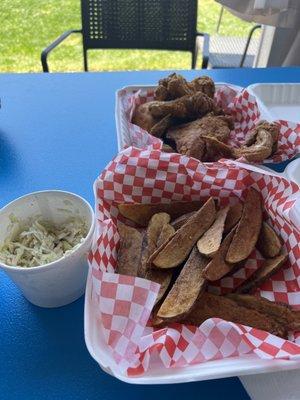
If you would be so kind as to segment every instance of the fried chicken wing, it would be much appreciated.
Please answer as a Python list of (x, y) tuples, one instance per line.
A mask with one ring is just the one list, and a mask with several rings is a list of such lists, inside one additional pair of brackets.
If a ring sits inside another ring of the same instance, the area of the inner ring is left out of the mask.
[(136, 108), (133, 115), (132, 122), (134, 124), (140, 127), (148, 132), (150, 132), (153, 127), (159, 122), (159, 119), (154, 117), (153, 116), (149, 110), (152, 102), (147, 102), (136, 107)]
[(210, 77), (206, 76), (202, 76), (202, 77), (195, 78), (190, 84), (194, 89), (196, 91), (200, 91), (210, 97), (213, 98), (215, 93), (215, 86), (214, 82)]
[(188, 82), (185, 78), (178, 74), (174, 73), (167, 77), (160, 80), (154, 94), (154, 99), (161, 101), (173, 100), (182, 97), (182, 96), (195, 94), (197, 92), (201, 92), (212, 98), (214, 97), (215, 87), (214, 83), (212, 79), (206, 76), (199, 77), (190, 82)]
[(198, 92), (192, 95), (186, 95), (175, 100), (169, 101), (154, 101), (149, 105), (149, 109), (151, 113), (154, 118), (161, 118), (169, 114), (173, 117), (184, 120), (189, 120), (198, 118), (203, 116), (210, 112), (214, 112), (215, 114), (219, 114), (223, 111), (215, 104), (214, 100), (209, 97), (205, 94), (201, 92)]

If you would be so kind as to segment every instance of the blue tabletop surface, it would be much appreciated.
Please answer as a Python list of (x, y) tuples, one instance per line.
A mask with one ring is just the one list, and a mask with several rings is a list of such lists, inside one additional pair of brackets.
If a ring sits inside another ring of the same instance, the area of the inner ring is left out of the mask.
[[(124, 86), (132, 84), (152, 84), (165, 75), (167, 71), (141, 72), (60, 74), (0, 74), (0, 207), (19, 196), (33, 191), (45, 189), (61, 189), (78, 193), (93, 203), (92, 185), (95, 178), (117, 151), (114, 113), (115, 91)], [(167, 386), (135, 386), (120, 382), (103, 372), (89, 355), (85, 346), (83, 332), (83, 298), (70, 305), (57, 309), (43, 309), (27, 303), (16, 286), (0, 271), (0, 322), (1, 326), (0, 355), (0, 399), (70, 399), (107, 400), (123, 398), (130, 399), (178, 398), (217, 399), (226, 397), (232, 399), (250, 399), (237, 378)], [(300, 82), (300, 68), (275, 69), (253, 69), (204, 71), (218, 81), (229, 82), (244, 86), (257, 82)], [(193, 71), (184, 71), (185, 77), (191, 78), (200, 73)]]

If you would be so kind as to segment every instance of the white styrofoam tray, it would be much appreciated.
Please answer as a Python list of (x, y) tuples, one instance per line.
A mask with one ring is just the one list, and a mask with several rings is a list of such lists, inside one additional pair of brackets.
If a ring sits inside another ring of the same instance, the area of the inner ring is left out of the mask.
[[(114, 363), (110, 349), (105, 340), (102, 333), (102, 325), (96, 303), (92, 300), (92, 284), (91, 271), (89, 271), (85, 297), (84, 325), (86, 345), (91, 355), (103, 370), (121, 380), (125, 382), (136, 384), (163, 384), (178, 383), (198, 381), (236, 376), (254, 375), (264, 373), (288, 370), (300, 369), (300, 360), (271, 360), (261, 359), (253, 355), (247, 355), (240, 357), (234, 357), (197, 364), (181, 368), (171, 368), (167, 369), (162, 367), (158, 364), (142, 375), (135, 377), (129, 377), (125, 374), (120, 374)], [(155, 85), (146, 85), (142, 86), (129, 86), (116, 92), (116, 119), (118, 142), (118, 147), (120, 151), (125, 145), (131, 145), (126, 140), (127, 125), (125, 122), (125, 115), (120, 113), (121, 99), (121, 91), (125, 89), (133, 91), (140, 89), (154, 89)], [(265, 173), (277, 175), (277, 173), (264, 166)], [(222, 82), (215, 85), (218, 86), (222, 85)], [(242, 88), (234, 86), (237, 90)]]
[(99, 313), (95, 302), (92, 298), (92, 278), (90, 269), (87, 284), (85, 298), (84, 323), (85, 339), (86, 345), (91, 355), (103, 370), (108, 373), (125, 382), (135, 384), (164, 384), (181, 383), (229, 377), (280, 371), (287, 370), (300, 369), (300, 360), (272, 360), (260, 359), (252, 355), (246, 355), (242, 357), (234, 357), (197, 364), (180, 368), (165, 368), (158, 365), (153, 367), (142, 375), (134, 377), (129, 377), (125, 374), (120, 374), (115, 365), (111, 355), (111, 351), (103, 336), (101, 326), (101, 319), (98, 317)]
[(259, 83), (257, 84), (253, 84), (247, 87), (248, 92), (256, 97), (257, 102), (262, 115), (262, 118), (270, 121), (280, 119), (300, 123), (300, 83)]

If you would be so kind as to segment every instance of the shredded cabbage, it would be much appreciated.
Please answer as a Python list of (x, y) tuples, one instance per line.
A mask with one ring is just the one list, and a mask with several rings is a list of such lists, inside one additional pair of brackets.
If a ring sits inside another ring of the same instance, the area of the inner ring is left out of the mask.
[(70, 217), (60, 226), (52, 224), (48, 221), (37, 218), (26, 223), (21, 223), (16, 217), (11, 216), (12, 225), (10, 234), (5, 240), (3, 245), (0, 248), (0, 261), (10, 266), (17, 266), (27, 268), (43, 265), (57, 260), (74, 251), (82, 242), (87, 234), (87, 227), (83, 220), (79, 217)]

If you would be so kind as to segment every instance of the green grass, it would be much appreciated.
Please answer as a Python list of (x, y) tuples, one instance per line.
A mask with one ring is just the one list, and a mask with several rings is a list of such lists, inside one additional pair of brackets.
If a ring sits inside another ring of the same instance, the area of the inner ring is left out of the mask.
[[(0, 49), (0, 72), (41, 72), (40, 55), (41, 51), (65, 30), (73, 28), (80, 28), (80, 0), (1, 0)], [(169, 69), (190, 69), (190, 53), (131, 50), (99, 50), (90, 52), (89, 65), (91, 71), (112, 70)], [(80, 35), (72, 35), (50, 55), (49, 62), (52, 71), (82, 71), (82, 52)], [(199, 0), (198, 29), (213, 34), (215, 30), (220, 10), (220, 6), (212, 0)], [(220, 35), (245, 36), (250, 28), (250, 24), (242, 21), (225, 11), (223, 17)]]

